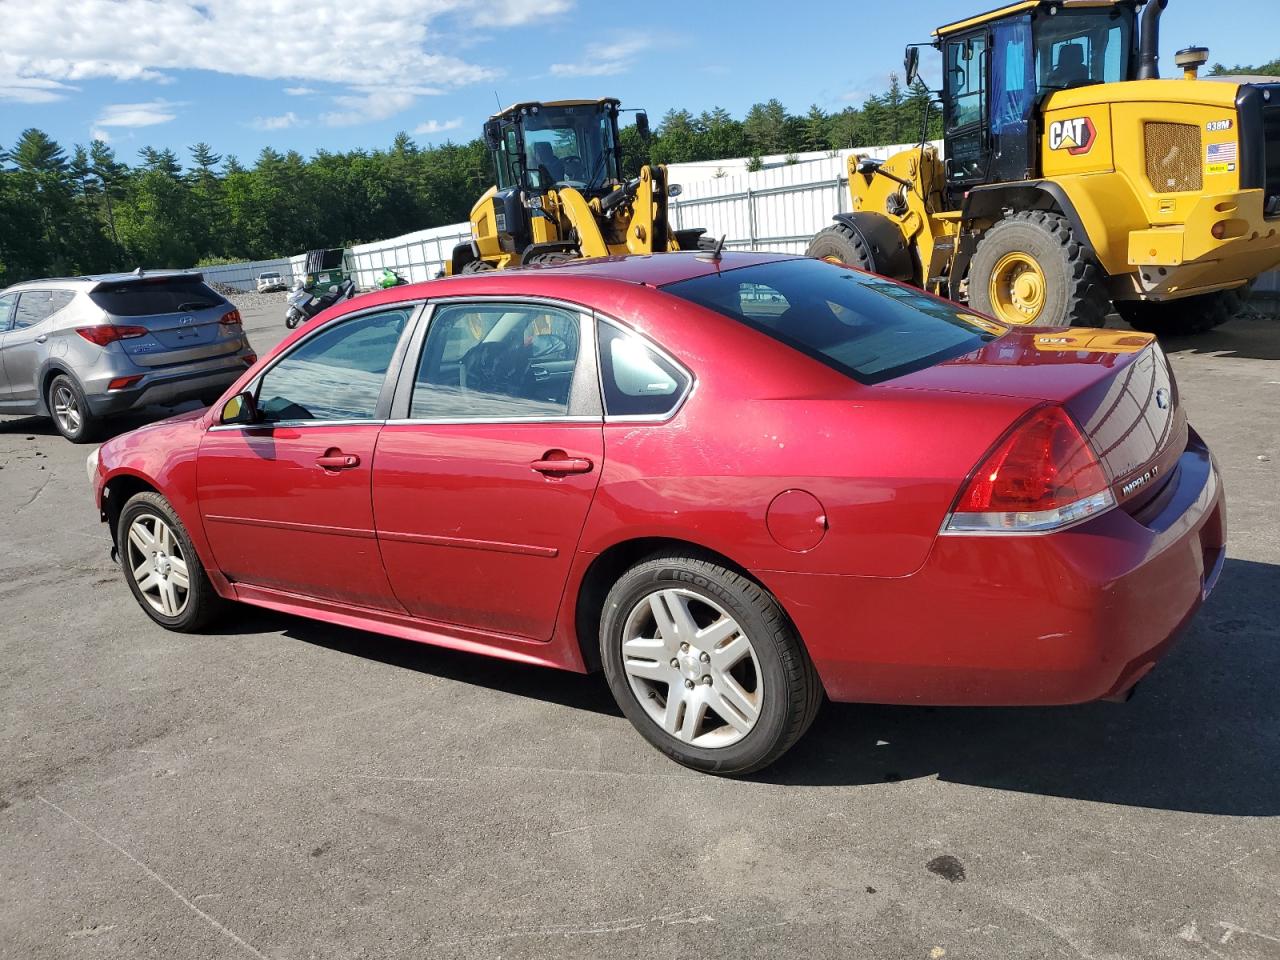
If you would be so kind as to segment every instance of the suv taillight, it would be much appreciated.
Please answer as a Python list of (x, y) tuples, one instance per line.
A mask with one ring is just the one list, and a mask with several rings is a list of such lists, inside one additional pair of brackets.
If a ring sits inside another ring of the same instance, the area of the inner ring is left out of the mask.
[(223, 325), (241, 325), (242, 321), (241, 315), (237, 309), (233, 309), (220, 318), (219, 323)]
[(1037, 408), (1017, 423), (975, 469), (943, 525), (943, 534), (1034, 533), (1057, 530), (1116, 506), (1105, 471), (1088, 440), (1068, 413), (1059, 406), (1048, 405)]
[(99, 346), (105, 347), (114, 341), (145, 336), (150, 332), (144, 327), (127, 325), (103, 324), (94, 326), (76, 328), (76, 332), (85, 339)]

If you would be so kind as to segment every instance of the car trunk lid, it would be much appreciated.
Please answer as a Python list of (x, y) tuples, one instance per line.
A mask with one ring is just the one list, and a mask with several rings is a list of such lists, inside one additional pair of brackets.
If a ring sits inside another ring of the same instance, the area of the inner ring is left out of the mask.
[(121, 341), (124, 350), (135, 363), (144, 366), (163, 366), (198, 361), (236, 352), (242, 347), (243, 333), (240, 326), (220, 322), (234, 307), (203, 283), (199, 276), (179, 275), (156, 278), (131, 278), (102, 283), (90, 293), (91, 299), (116, 322), (146, 329), (147, 335)]
[(890, 389), (919, 389), (1004, 396), (1063, 405), (1088, 437), (1112, 483), (1116, 502), (1131, 513), (1142, 509), (1166, 484), (1188, 442), (1189, 429), (1169, 360), (1151, 335), (1119, 331), (1071, 329), (1063, 330), (1016, 330), (976, 351), (908, 375), (886, 386)]

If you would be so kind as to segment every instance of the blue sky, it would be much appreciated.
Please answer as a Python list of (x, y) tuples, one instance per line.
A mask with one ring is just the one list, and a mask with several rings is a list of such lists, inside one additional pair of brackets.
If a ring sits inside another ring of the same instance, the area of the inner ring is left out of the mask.
[[(655, 123), (670, 106), (700, 111), (719, 104), (740, 117), (752, 103), (777, 97), (794, 113), (814, 103), (833, 111), (879, 90), (900, 66), (903, 44), (926, 39), (933, 26), (998, 5), (994, 0), (839, 4), (753, 0), (631, 4), (576, 0), (41, 0), (0, 0), (0, 146), (11, 144), (25, 127), (37, 125), (66, 146), (102, 135), (131, 163), (141, 146), (172, 147), (186, 160), (186, 146), (201, 140), (248, 163), (265, 146), (303, 152), (386, 146), (398, 130), (409, 130), (420, 143), (471, 139), (495, 105), (495, 92), (504, 101), (618, 95), (627, 107), (647, 107)], [(1172, 0), (1164, 18), (1162, 66), (1171, 73), (1173, 51), (1193, 43), (1209, 45), (1213, 61), (1253, 63), (1280, 57), (1280, 43), (1271, 29), (1240, 30), (1240, 24), (1273, 22), (1274, 0)], [(937, 53), (925, 50), (926, 79), (938, 77)]]

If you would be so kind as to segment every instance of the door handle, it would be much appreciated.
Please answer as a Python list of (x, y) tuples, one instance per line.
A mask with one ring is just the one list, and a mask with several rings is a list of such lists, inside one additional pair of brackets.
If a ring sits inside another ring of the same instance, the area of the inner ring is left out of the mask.
[(355, 455), (344, 454), (336, 450), (331, 450), (316, 458), (315, 463), (324, 470), (336, 470), (351, 469), (357, 467), (360, 462), (359, 456)]
[(580, 474), (590, 472), (593, 468), (593, 462), (586, 458), (571, 458), (562, 450), (553, 450), (547, 452), (542, 458), (532, 462), (531, 467), (534, 471), (550, 475), (557, 475)]
[(42, 334), (35, 337), (35, 342), (41, 344), (45, 343), (48, 339), (48, 334)]

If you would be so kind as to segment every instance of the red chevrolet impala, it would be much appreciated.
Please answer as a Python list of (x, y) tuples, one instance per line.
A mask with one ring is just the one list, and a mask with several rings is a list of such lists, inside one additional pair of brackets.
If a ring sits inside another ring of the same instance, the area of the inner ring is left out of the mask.
[(741, 774), (773, 762), (805, 732), (822, 700), (949, 705), (1067, 704), (1124, 696), (1151, 668), (1212, 589), (1224, 560), (1224, 494), (1211, 454), (1185, 418), (1167, 359), (1150, 336), (1125, 332), (1012, 330), (906, 287), (830, 263), (772, 255), (690, 253), (618, 259), (451, 278), (362, 296), (306, 324), (253, 366), (215, 407), (124, 434), (90, 457), (90, 472), (130, 590), (148, 616), (167, 629), (195, 631), (232, 600), (433, 644), (582, 672), (602, 668), (622, 710), (648, 740), (679, 762), (707, 771)]

